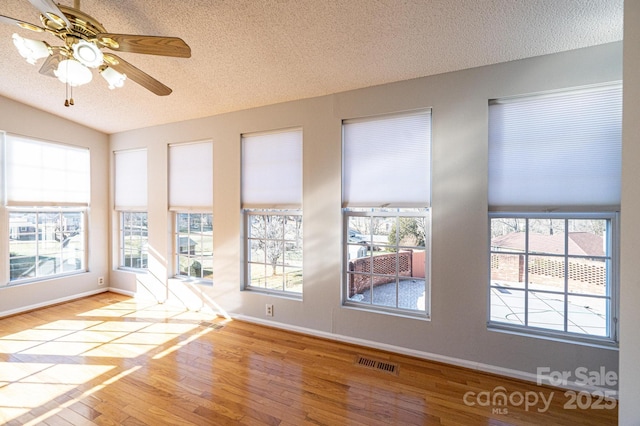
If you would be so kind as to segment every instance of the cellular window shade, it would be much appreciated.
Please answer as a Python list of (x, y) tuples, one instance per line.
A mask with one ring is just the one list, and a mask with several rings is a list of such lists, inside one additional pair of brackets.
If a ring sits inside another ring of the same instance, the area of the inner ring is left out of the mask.
[(11, 135), (6, 135), (5, 155), (6, 201), (7, 206), (65, 206), (88, 206), (90, 201), (90, 158), (89, 149), (38, 141)]
[(242, 135), (242, 202), (243, 208), (300, 208), (302, 204), (302, 130), (274, 133), (250, 135)]
[(211, 208), (213, 204), (213, 146), (212, 142), (202, 142), (172, 145), (169, 146), (169, 205), (172, 210), (186, 210), (202, 208)]
[(115, 206), (116, 210), (146, 210), (147, 204), (147, 150), (130, 150), (128, 151), (119, 151), (114, 153), (115, 169)]
[(513, 100), (506, 102), (492, 102), (489, 107), (489, 205), (491, 210), (499, 210), (524, 208), (530, 210), (547, 210), (557, 208), (605, 209), (616, 208), (620, 205), (621, 175), (622, 90), (619, 85), (602, 88)]
[(431, 143), (431, 112), (425, 112), (360, 120), (348, 120), (343, 122), (343, 207), (430, 207)]

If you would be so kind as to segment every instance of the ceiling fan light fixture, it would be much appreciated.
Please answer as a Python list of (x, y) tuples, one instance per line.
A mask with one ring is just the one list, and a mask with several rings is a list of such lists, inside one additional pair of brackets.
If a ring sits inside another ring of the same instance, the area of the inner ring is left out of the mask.
[(63, 45), (50, 45), (45, 42), (25, 39), (16, 34), (13, 35), (13, 42), (20, 53), (29, 63), (34, 64), (39, 58), (46, 58), (39, 71), (40, 74), (57, 78), (67, 86), (67, 105), (73, 105), (72, 87), (88, 83), (92, 80), (93, 68), (102, 75), (111, 89), (123, 87), (125, 80), (130, 80), (158, 96), (167, 96), (173, 92), (170, 88), (143, 71), (113, 53), (103, 53), (101, 49), (108, 49), (112, 51), (182, 58), (191, 58), (191, 48), (182, 39), (175, 37), (112, 33), (108, 32), (99, 21), (80, 10), (80, 0), (73, 0), (73, 7), (61, 5), (55, 0), (28, 0), (38, 11), (42, 27), (21, 20), (0, 15), (0, 26), (5, 23), (18, 26), (26, 30), (49, 33), (62, 41)]
[(35, 64), (37, 60), (49, 56), (51, 52), (46, 42), (24, 38), (14, 33), (12, 36), (13, 42), (19, 53), (30, 64)]
[(109, 67), (105, 67), (104, 69), (100, 71), (100, 74), (107, 82), (109, 86), (109, 89), (121, 88), (123, 86), (127, 76)]
[(67, 59), (60, 62), (57, 69), (53, 72), (62, 83), (67, 83), (71, 86), (74, 87), (89, 83), (92, 79), (92, 74), (88, 67), (73, 59)]
[(88, 67), (95, 68), (100, 66), (103, 62), (103, 54), (100, 50), (95, 44), (88, 42), (84, 40), (80, 40), (72, 46), (73, 51), (73, 55), (79, 62)]

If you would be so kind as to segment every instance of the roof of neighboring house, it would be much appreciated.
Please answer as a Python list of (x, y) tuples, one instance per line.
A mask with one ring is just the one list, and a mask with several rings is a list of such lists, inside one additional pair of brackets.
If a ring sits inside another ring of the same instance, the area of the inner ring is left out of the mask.
[[(586, 232), (571, 232), (568, 234), (569, 240), (569, 254), (574, 255), (601, 256), (605, 256), (603, 238), (597, 235)], [(544, 235), (531, 233), (529, 236), (529, 252), (539, 253), (564, 254), (564, 233), (558, 233), (551, 235)], [(491, 242), (492, 247), (496, 247), (525, 252), (525, 232), (514, 232), (505, 235), (493, 238)]]

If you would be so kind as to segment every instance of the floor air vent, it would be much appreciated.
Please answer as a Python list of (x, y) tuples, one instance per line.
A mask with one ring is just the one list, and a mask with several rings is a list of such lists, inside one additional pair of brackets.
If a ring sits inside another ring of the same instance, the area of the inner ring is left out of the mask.
[(205, 321), (203, 321), (198, 324), (201, 326), (206, 327), (214, 329), (220, 329), (224, 327), (224, 325), (218, 323), (214, 323)]
[(385, 361), (378, 360), (360, 355), (356, 359), (356, 365), (359, 366), (383, 372), (394, 375), (398, 375), (398, 371), (399, 367), (397, 364)]

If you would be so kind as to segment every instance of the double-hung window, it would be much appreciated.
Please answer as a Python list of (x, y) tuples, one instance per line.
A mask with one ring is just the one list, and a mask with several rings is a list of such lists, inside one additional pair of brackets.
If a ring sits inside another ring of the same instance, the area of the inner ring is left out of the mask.
[(205, 142), (185, 143), (169, 145), (169, 208), (173, 214), (174, 232), (174, 268), (176, 276), (195, 280), (212, 281), (213, 275), (213, 223), (212, 219), (213, 197), (213, 144), (210, 140)]
[(118, 213), (119, 229), (119, 268), (145, 270), (148, 266), (148, 234), (147, 211), (147, 149), (114, 151), (115, 173), (115, 209)]
[(9, 226), (9, 282), (16, 283), (63, 274), (86, 271), (86, 217), (90, 199), (90, 156), (89, 149), (37, 140), (1, 133), (0, 138), (4, 137), (4, 157), (5, 205), (8, 212)]
[(431, 111), (420, 111), (409, 113), (343, 121), (343, 269), (343, 300), (346, 305), (407, 315), (424, 316), (429, 314), (430, 204), (431, 136)]
[(489, 327), (503, 329), (579, 341), (611, 344), (617, 341), (618, 281), (618, 222), (621, 186), (621, 137), (622, 91), (620, 85), (608, 85), (558, 93), (492, 101), (489, 105), (489, 206), (490, 242)]
[(303, 256), (302, 199), (302, 130), (296, 129), (277, 132), (254, 134), (246, 134), (242, 136), (242, 204), (244, 216), (245, 248), (245, 289), (256, 290), (298, 296), (302, 294), (303, 282)]

